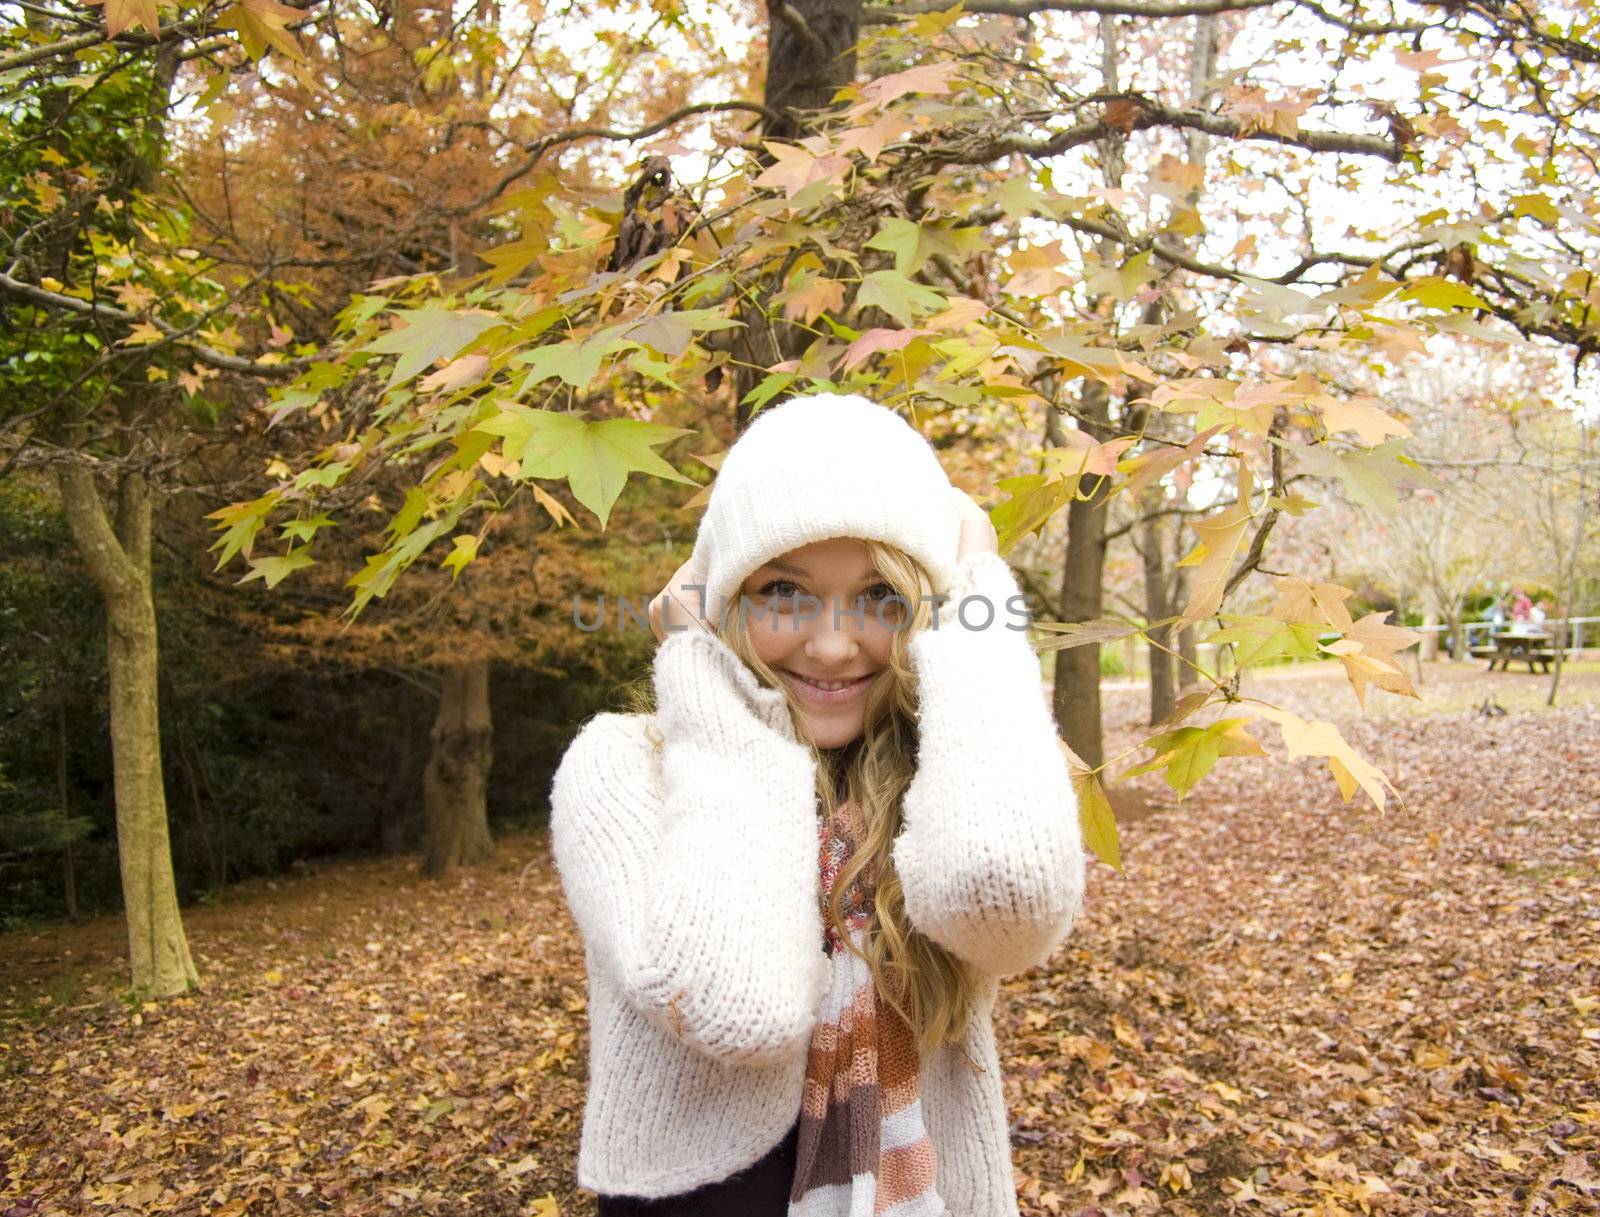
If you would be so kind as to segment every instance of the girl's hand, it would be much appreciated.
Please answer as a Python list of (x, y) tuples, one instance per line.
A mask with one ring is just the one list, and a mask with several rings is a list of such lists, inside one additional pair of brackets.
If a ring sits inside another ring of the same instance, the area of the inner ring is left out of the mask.
[(999, 554), (997, 533), (988, 514), (969, 494), (953, 486), (952, 493), (957, 499), (961, 519), (957, 558), (957, 562), (972, 554), (982, 552)]
[(648, 617), (651, 628), (658, 641), (664, 641), (670, 632), (677, 632), (683, 629), (712, 629), (701, 610), (706, 592), (703, 574), (692, 567), (692, 558), (680, 566), (669, 579), (666, 586), (651, 601), (648, 608)]

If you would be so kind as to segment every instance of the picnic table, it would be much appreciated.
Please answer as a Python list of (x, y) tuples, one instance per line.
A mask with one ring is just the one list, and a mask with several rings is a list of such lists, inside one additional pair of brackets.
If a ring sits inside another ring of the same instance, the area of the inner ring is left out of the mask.
[(1498, 665), (1504, 670), (1509, 670), (1509, 663), (1514, 660), (1526, 660), (1530, 674), (1534, 672), (1534, 665), (1539, 664), (1542, 671), (1548, 672), (1556, 656), (1553, 648), (1551, 635), (1545, 632), (1525, 629), (1514, 629), (1494, 634), (1491, 639), (1492, 645), (1473, 648), (1473, 654), (1488, 659), (1490, 672)]

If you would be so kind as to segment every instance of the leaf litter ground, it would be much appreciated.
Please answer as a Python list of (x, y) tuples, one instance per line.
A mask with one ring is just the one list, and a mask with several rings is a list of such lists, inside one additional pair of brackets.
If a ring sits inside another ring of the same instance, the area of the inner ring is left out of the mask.
[[(1546, 678), (1429, 664), (1418, 703), (1377, 694), (1363, 718), (1336, 668), (1310, 666), (1268, 674), (1247, 688), (1295, 711), (1330, 718), (1396, 781), (1404, 806), (1342, 805), (1328, 772), (1315, 761), (1228, 759), (1179, 807), (1147, 775), (1122, 827), (1125, 877), (1094, 863), (1082, 917), (1049, 966), (1006, 980), (997, 1016), (1023, 1214), (1539, 1214), (1600, 1212), (1600, 674), (1570, 671), (1559, 709), (1542, 708)], [(184, 916), (207, 987), (187, 997), (135, 1006), (122, 999), (122, 926), (114, 919), (0, 937), (0, 1214), (428, 1213), (484, 1217), (594, 1213), (593, 1197), (572, 1181), (587, 1052), (582, 949), (566, 912), (543, 833), (504, 839), (498, 865), (436, 886), (415, 877), (413, 858), (339, 862), (293, 877), (244, 883)], [(1107, 688), (1108, 751), (1137, 741), (1144, 693), (1130, 686)], [(1474, 712), (1486, 695), (1509, 709), (1503, 717)]]

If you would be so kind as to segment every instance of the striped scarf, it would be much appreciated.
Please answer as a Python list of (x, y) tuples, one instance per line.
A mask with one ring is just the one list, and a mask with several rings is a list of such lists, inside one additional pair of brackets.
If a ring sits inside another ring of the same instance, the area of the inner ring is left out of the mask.
[[(819, 821), (822, 916), (833, 966), (832, 982), (812, 1036), (800, 1116), (797, 1165), (788, 1208), (788, 1217), (941, 1217), (948, 1211), (935, 1191), (935, 1152), (924, 1126), (918, 1091), (919, 1054), (913, 1031), (895, 1009), (878, 994), (867, 964), (844, 946), (825, 911), (835, 879), (866, 832), (863, 815), (853, 802), (846, 801), (830, 820)], [(860, 951), (871, 915), (874, 877), (871, 866), (859, 876), (843, 897), (842, 908), (850, 939)]]

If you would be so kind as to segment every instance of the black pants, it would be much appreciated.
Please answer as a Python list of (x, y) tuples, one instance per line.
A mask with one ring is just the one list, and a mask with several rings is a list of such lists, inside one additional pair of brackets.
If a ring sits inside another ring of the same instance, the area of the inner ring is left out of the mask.
[(796, 1170), (799, 1124), (798, 1118), (786, 1136), (763, 1158), (726, 1179), (708, 1184), (687, 1193), (656, 1199), (600, 1195), (598, 1199), (598, 1217), (784, 1217)]

